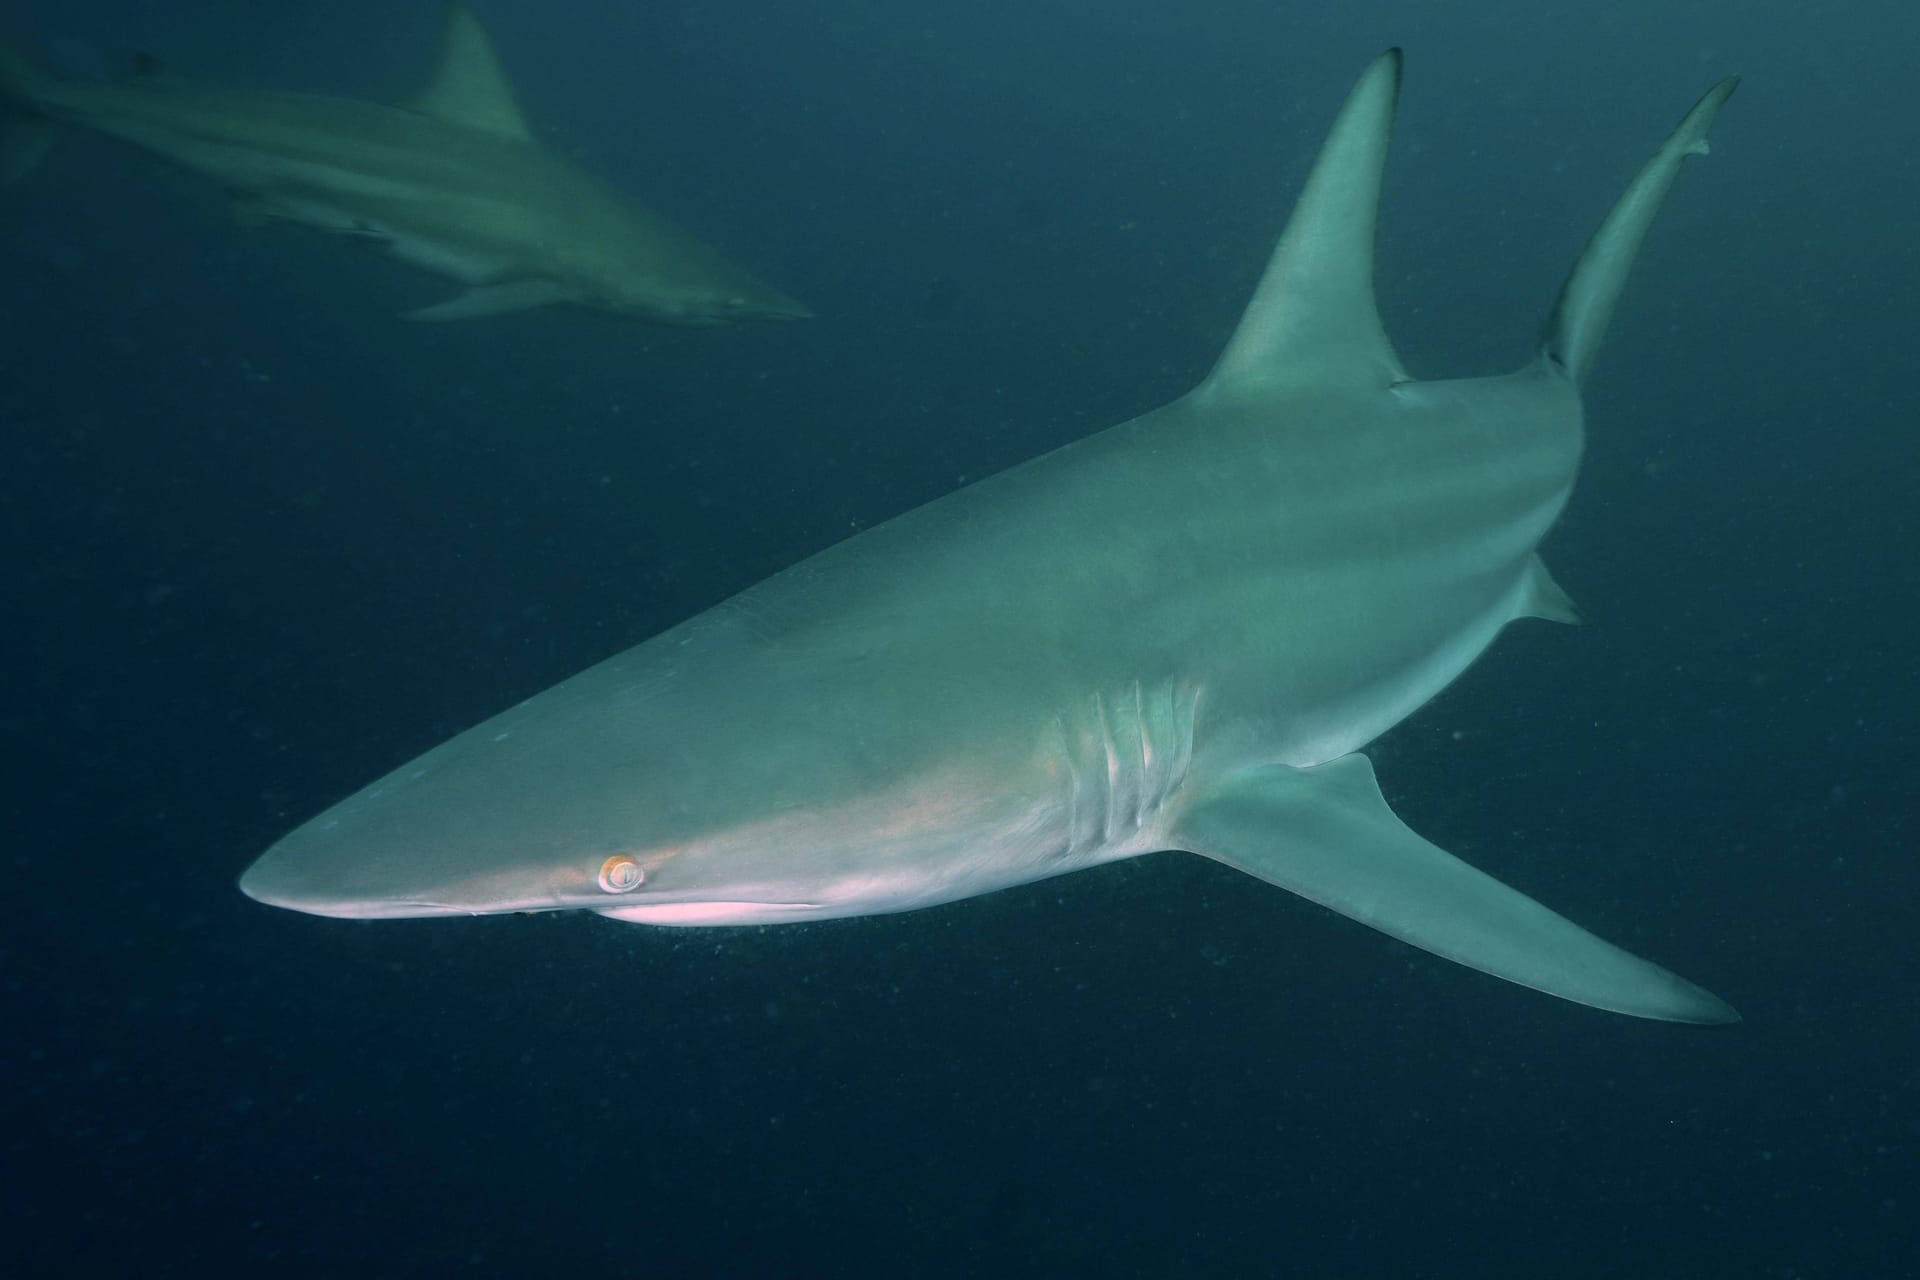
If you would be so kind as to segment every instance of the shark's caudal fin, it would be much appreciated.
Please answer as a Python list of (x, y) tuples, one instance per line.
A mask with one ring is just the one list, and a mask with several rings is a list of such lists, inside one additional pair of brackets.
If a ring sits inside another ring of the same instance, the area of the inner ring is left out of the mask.
[(1690, 1023), (1737, 1022), (1739, 1014), (1712, 993), (1596, 937), (1540, 904), (1439, 849), (1410, 830), (1388, 809), (1366, 756), (1351, 754), (1312, 768), (1261, 767), (1227, 779), (1196, 797), (1175, 827), (1177, 844), (1286, 889), (1437, 955), (1570, 1001), (1638, 1017)]
[(55, 138), (56, 126), (39, 113), (35, 105), (38, 84), (45, 78), (28, 56), (9, 43), (0, 40), (0, 184), (16, 182), (27, 175), (40, 161)]
[(1582, 383), (1590, 370), (1620, 294), (1643, 241), (1686, 157), (1708, 153), (1708, 135), (1720, 110), (1739, 84), (1737, 75), (1719, 82), (1696, 103), (1652, 158), (1647, 161), (1589, 241), (1564, 284), (1543, 336), (1542, 355), (1563, 369), (1575, 385)]
[(1385, 386), (1407, 378), (1380, 321), (1373, 290), (1374, 241), (1381, 182), (1401, 79), (1402, 53), (1393, 48), (1376, 59), (1353, 89), (1326, 138), (1292, 214), (1240, 324), (1207, 381), (1208, 387), (1231, 390), (1275, 382), (1328, 381)]
[(416, 110), (454, 124), (515, 139), (528, 140), (532, 135), (485, 31), (461, 0), (452, 0), (446, 7), (439, 62), (428, 82), (407, 104)]

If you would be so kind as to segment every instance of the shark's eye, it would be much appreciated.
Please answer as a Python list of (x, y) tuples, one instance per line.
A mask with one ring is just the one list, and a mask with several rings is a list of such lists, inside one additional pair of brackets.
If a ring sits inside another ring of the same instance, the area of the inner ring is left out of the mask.
[(629, 892), (639, 887), (645, 879), (645, 870), (632, 858), (625, 855), (614, 855), (605, 860), (599, 872), (599, 885), (606, 892), (616, 894)]

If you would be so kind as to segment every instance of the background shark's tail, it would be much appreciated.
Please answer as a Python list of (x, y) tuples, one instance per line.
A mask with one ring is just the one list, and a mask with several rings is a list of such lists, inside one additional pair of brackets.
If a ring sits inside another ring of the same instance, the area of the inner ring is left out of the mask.
[(1719, 112), (1738, 84), (1738, 77), (1729, 77), (1710, 89), (1687, 114), (1655, 155), (1644, 165), (1593, 236), (1575, 264), (1562, 289), (1543, 336), (1542, 355), (1562, 368), (1576, 385), (1583, 382), (1592, 365), (1619, 296), (1642, 243), (1686, 157), (1708, 153), (1707, 136)]
[(0, 183), (16, 182), (30, 172), (44, 155), (54, 139), (56, 126), (37, 109), (38, 91), (47, 78), (26, 54), (10, 42), (0, 38)]

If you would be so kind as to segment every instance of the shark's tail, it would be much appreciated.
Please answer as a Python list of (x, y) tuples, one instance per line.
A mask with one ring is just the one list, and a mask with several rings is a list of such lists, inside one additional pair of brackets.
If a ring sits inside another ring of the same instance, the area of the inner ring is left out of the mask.
[(0, 183), (13, 183), (26, 176), (39, 162), (55, 139), (56, 127), (37, 107), (40, 91), (48, 78), (24, 52), (8, 41), (0, 38)]
[(1592, 365), (1619, 296), (1644, 239), (1686, 157), (1708, 153), (1708, 134), (1719, 112), (1739, 83), (1738, 76), (1725, 79), (1708, 91), (1687, 114), (1653, 157), (1645, 164), (1589, 241), (1563, 286), (1543, 336), (1542, 356), (1562, 369), (1576, 385), (1583, 382)]

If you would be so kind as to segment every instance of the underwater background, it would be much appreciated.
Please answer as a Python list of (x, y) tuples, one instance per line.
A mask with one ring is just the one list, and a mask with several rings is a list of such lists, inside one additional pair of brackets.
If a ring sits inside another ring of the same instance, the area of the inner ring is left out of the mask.
[[(812, 306), (809, 324), (678, 331), (560, 309), (438, 327), (395, 318), (450, 292), (447, 283), (311, 232), (236, 229), (212, 186), (98, 137), (73, 134), (0, 207), (0, 474), (4, 921), (0, 921), (0, 1270), (15, 1276), (774, 1276), (1887, 1277), (1920, 1274), (1920, 872), (1915, 855), (1920, 422), (1914, 8), (1887, 0), (1292, 5), (1248, 0), (680, 0), (549, 4), (477, 3), (540, 135)], [(1391, 43), (1409, 52), (1379, 246), (1382, 314), (1416, 376), (1495, 372), (1525, 361), (1567, 266), (1627, 179), (1698, 94), (1730, 71), (1746, 81), (1655, 227), (1587, 392), (1590, 460), (1546, 557), (1590, 625), (1517, 625), (1455, 686), (1372, 749), (1390, 801), (1415, 829), (1594, 930), (1728, 997), (1747, 1021), (1707, 1030), (1602, 1015), (1449, 965), (1203, 859), (1167, 854), (908, 915), (730, 931), (644, 929), (577, 914), (363, 924), (265, 909), (234, 890), (236, 874), (283, 831), (437, 741), (867, 525), (1181, 394), (1208, 369), (1254, 283), (1325, 127), (1366, 60)], [(0, 27), (68, 70), (107, 74), (138, 49), (206, 79), (394, 100), (427, 74), (439, 18), (435, 3), (0, 0)]]

